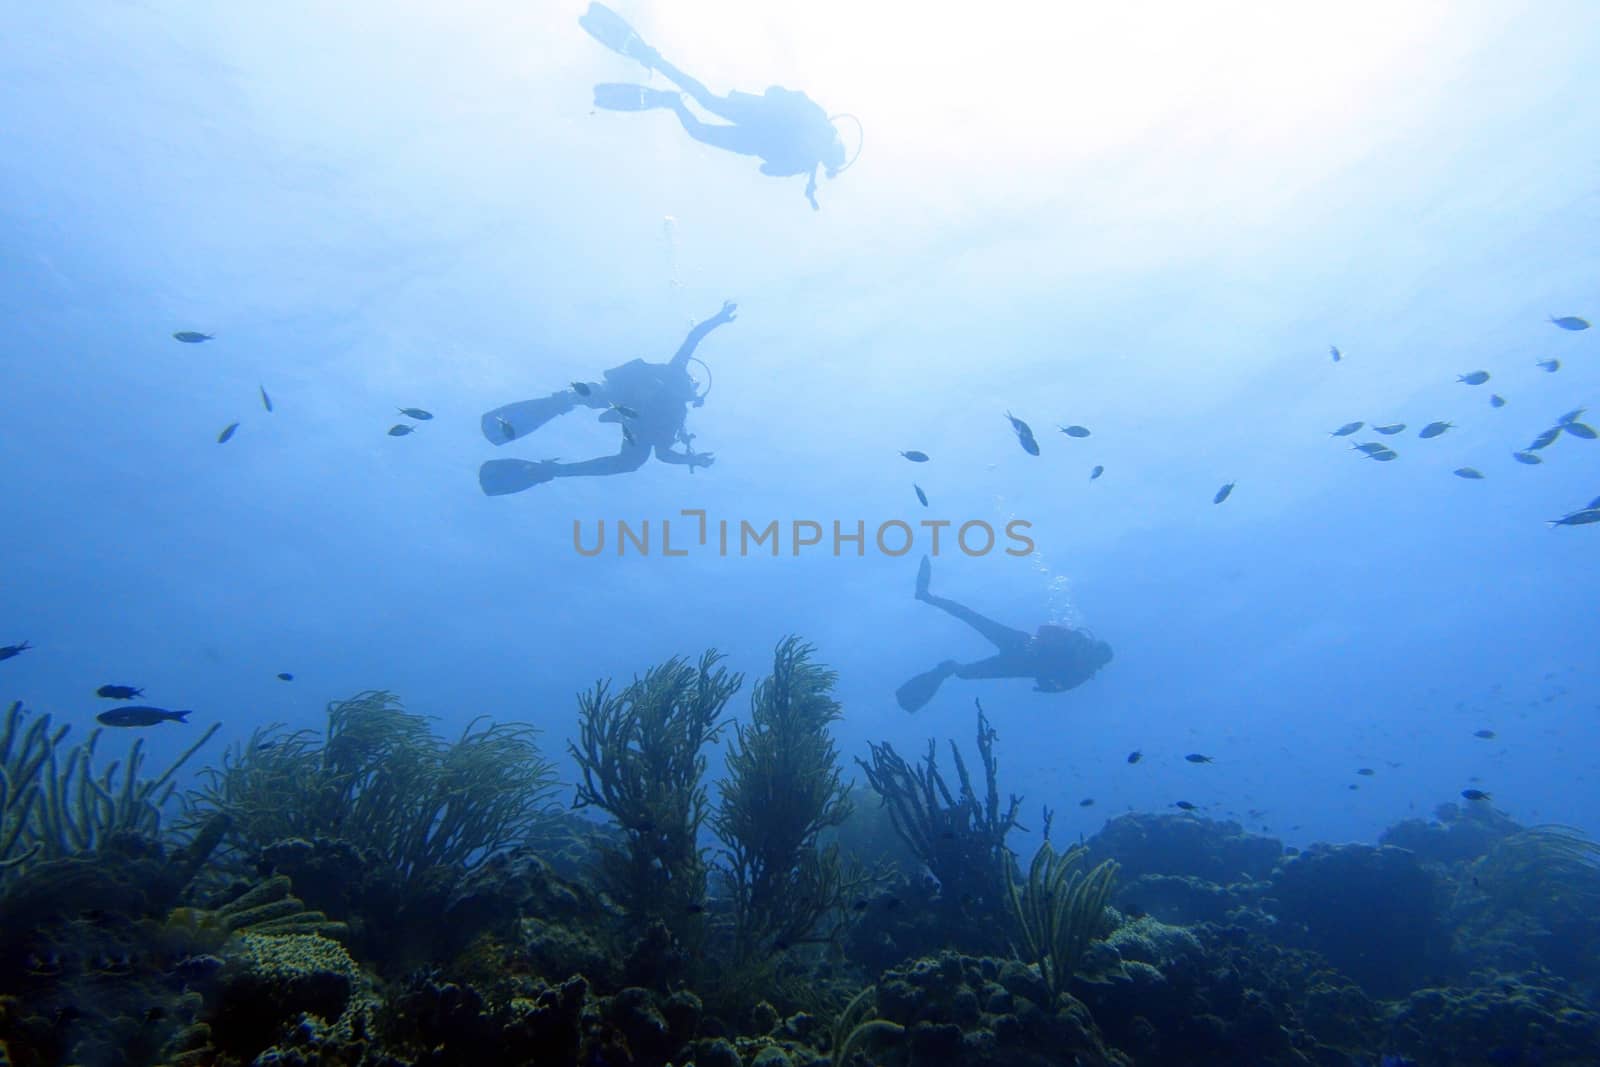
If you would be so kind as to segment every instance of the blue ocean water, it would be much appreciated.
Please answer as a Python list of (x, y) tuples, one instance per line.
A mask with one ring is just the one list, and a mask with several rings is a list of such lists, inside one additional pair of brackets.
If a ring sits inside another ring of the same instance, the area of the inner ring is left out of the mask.
[[(861, 120), (860, 161), (805, 203), (801, 184), (685, 138), (670, 114), (595, 111), (590, 85), (645, 77), (577, 28), (582, 3), (206, 6), (167, 2), (15, 6), (0, 18), (0, 309), (1, 642), (34, 646), (0, 666), (0, 692), (88, 733), (104, 682), (143, 686), (151, 703), (194, 710), (190, 725), (143, 732), (158, 756), (175, 756), (205, 724), (223, 722), (218, 748), (269, 722), (320, 727), (327, 701), (385, 687), (453, 733), (477, 715), (534, 722), (563, 762), (581, 689), (713, 646), (753, 680), (785, 634), (801, 634), (840, 675), (840, 751), (972, 735), (974, 697), (993, 719), (1006, 787), (1059, 810), (1058, 834), (1092, 834), (1109, 816), (1187, 803), (1297, 843), (1362, 839), (1477, 787), (1520, 823), (1560, 822), (1599, 833), (1595, 526), (1547, 526), (1600, 493), (1600, 444), (1565, 434), (1531, 467), (1510, 456), (1567, 410), (1600, 403), (1600, 331), (1558, 330), (1548, 316), (1600, 317), (1594, 54), (1600, 22), (1588, 4), (1465, 4), (1303, 11), (1026, 12), (1003, 20), (975, 9), (684, 0), (628, 8), (643, 37), (718, 90), (786, 84)], [(1034, 554), (940, 552), (933, 589), (1024, 631), (1051, 620), (1089, 628), (1116, 650), (1109, 666), (1070, 693), (1036, 694), (1026, 680), (951, 681), (915, 716), (895, 706), (894, 688), (942, 660), (985, 656), (982, 639), (911, 597), (925, 529), (908, 555), (818, 548), (768, 555), (576, 553), (574, 524), (685, 522), (683, 508), (738, 523), (1028, 522)], [(615, 452), (619, 430), (582, 409), (504, 447), (484, 439), (479, 416), (638, 358), (659, 362), (728, 299), (739, 314), (700, 345), (712, 391), (688, 420), (711, 469), (662, 465), (486, 498), (475, 472), (489, 458), (578, 459)], [(1367, 461), (1329, 432), (1349, 421), (1407, 423), (1390, 464)], [(436, 415), (405, 438), (385, 435), (408, 405)], [(1041, 455), (1019, 449), (1005, 413), (1031, 423)], [(1455, 427), (1430, 441), (1415, 432), (1436, 419)]]

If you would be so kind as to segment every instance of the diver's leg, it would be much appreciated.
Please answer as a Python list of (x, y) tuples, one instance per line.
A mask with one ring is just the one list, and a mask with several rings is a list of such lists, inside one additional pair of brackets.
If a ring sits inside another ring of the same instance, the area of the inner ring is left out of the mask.
[(544, 397), (508, 404), (485, 413), (481, 418), (480, 427), (485, 437), (494, 444), (500, 445), (532, 432), (549, 421), (570, 411), (577, 405), (605, 407), (603, 403), (597, 405), (568, 389)]
[(974, 663), (957, 665), (953, 672), (956, 677), (967, 680), (976, 679), (990, 679), (1031, 677), (1031, 666), (1014, 655), (1003, 652), (1002, 653)]
[(711, 146), (739, 154), (758, 156), (762, 154), (757, 146), (753, 144), (746, 130), (738, 125), (707, 124), (689, 110), (680, 97), (674, 96), (672, 103), (673, 109), (685, 131), (694, 139)]
[(925, 555), (920, 563), (916, 582), (915, 599), (931, 604), (972, 627), (1003, 652), (1025, 647), (1030, 638), (1027, 633), (999, 624), (955, 601), (932, 595), (929, 590), (931, 579), (931, 562)]
[(638, 442), (626, 445), (616, 454), (573, 463), (550, 463), (551, 477), (569, 477), (602, 476), (629, 473), (637, 470), (646, 462), (651, 453), (650, 446)]

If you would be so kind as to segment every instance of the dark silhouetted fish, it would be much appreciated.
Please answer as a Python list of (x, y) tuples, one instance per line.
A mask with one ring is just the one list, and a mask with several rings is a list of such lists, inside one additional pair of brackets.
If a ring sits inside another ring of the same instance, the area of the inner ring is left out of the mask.
[(1404, 431), (1407, 425), (1403, 423), (1380, 426), (1373, 426), (1374, 431), (1386, 435), (1393, 435)]
[(1551, 316), (1548, 320), (1561, 329), (1571, 331), (1580, 331), (1590, 328), (1590, 323), (1583, 318), (1572, 316), (1555, 317)]
[(1476, 469), (1471, 467), (1462, 467), (1454, 470), (1453, 473), (1457, 476), (1465, 479), (1474, 480), (1480, 480), (1484, 478), (1484, 475)]
[(925, 493), (919, 486), (914, 483), (913, 488), (918, 499), (922, 506), (927, 507), (929, 502)]
[(414, 427), (407, 424), (394, 424), (386, 433), (390, 436), (396, 436), (396, 437), (408, 435), (414, 432)]
[[(516, 431), (513, 425), (505, 418), (498, 415), (494, 417), (505, 441), (510, 441), (516, 438)], [(625, 425), (623, 431), (624, 438), (631, 443), (632, 434)]]
[(1548, 520), (1551, 526), (1567, 525), (1571, 526), (1589, 524), (1600, 522), (1600, 508), (1589, 508), (1573, 512), (1556, 520)]
[(0, 662), (17, 656), (33, 647), (26, 640), (21, 643), (0, 647)]
[(1077, 425), (1059, 427), (1061, 432), (1071, 437), (1080, 439), (1091, 436), (1091, 431), (1085, 427)]
[(1359, 768), (1356, 772), (1358, 775), (1363, 776), (1370, 777), (1375, 775), (1375, 771), (1370, 768)]
[(1213, 504), (1219, 504), (1225, 501), (1230, 495), (1235, 486), (1235, 482), (1229, 482), (1220, 487), (1216, 492), (1213, 499)]
[(1104, 466), (1097, 465), (1092, 470), (1090, 476), (1090, 480), (1096, 480), (1104, 473)]
[(1419, 438), (1428, 439), (1439, 436), (1453, 428), (1453, 424), (1445, 421), (1436, 421), (1428, 424), (1419, 432)]
[(911, 462), (921, 463), (929, 461), (929, 457), (926, 453), (916, 450), (904, 450), (898, 453)]
[(1387, 462), (1392, 461), (1397, 458), (1398, 453), (1390, 449), (1385, 448), (1378, 451), (1368, 453), (1368, 458), (1380, 462)]
[(590, 385), (581, 381), (574, 381), (569, 384), (572, 390), (581, 397), (589, 397), (592, 392)]
[(268, 413), (272, 413), (274, 409), (269, 395), (263, 386), (258, 386), (262, 403), (264, 408)]
[(134, 699), (143, 695), (143, 690), (137, 687), (107, 684), (101, 686), (96, 690), (96, 694), (103, 698), (122, 700)]
[(1330, 431), (1330, 436), (1341, 437), (1350, 435), (1361, 429), (1364, 425), (1364, 421), (1355, 421), (1343, 425), (1334, 431)]
[(1536, 362), (1536, 366), (1549, 373), (1557, 372), (1560, 368), (1560, 360), (1552, 358)]
[(289, 682), (294, 680), (294, 674), (287, 672), (281, 672), (276, 675), (276, 678), (282, 681)]
[(1541, 458), (1535, 453), (1527, 451), (1518, 451), (1513, 453), (1513, 458), (1521, 463), (1529, 465), (1535, 465), (1543, 462)]
[(625, 405), (613, 402), (609, 404), (609, 409), (616, 411), (618, 415), (624, 418), (634, 419), (638, 419), (638, 412), (634, 409)]
[(1528, 447), (1526, 451), (1536, 451), (1544, 449), (1554, 442), (1560, 435), (1563, 427), (1557, 426), (1549, 429), (1538, 435)]
[(405, 407), (401, 408), (396, 408), (398, 412), (410, 418), (420, 421), (426, 421), (431, 420), (434, 416), (426, 410), (414, 407)]
[(1596, 431), (1585, 423), (1573, 421), (1564, 425), (1563, 429), (1569, 434), (1582, 439), (1593, 440), (1597, 437)]
[(1368, 442), (1366, 443), (1352, 443), (1351, 448), (1364, 454), (1370, 456), (1382, 452), (1389, 451), (1388, 446), (1379, 442)]
[(1503, 407), (1506, 403), (1505, 399), (1498, 394), (1492, 394), (1490, 398), (1490, 405), (1495, 408)]
[(1558, 418), (1557, 424), (1563, 426), (1575, 422), (1585, 413), (1586, 409), (1582, 407), (1569, 411)]
[(1092, 807), (1095, 803), (1094, 798), (1085, 798), (1079, 801), (1079, 807)]
[(1490, 379), (1490, 374), (1486, 371), (1479, 370), (1463, 375), (1458, 375), (1458, 382), (1474, 386), (1482, 384), (1486, 382)]
[(1460, 795), (1464, 798), (1470, 801), (1487, 801), (1491, 799), (1491, 794), (1485, 791), (1473, 788), (1462, 790)]
[(1196, 805), (1190, 802), (1181, 799), (1180, 801), (1174, 802), (1173, 806), (1177, 807), (1184, 811), (1193, 811), (1197, 809)]
[(1128, 764), (1137, 764), (1142, 758), (1142, 751), (1136, 750), (1128, 754), (1126, 760)]
[(1481, 729), (1474, 732), (1474, 737), (1481, 739), (1494, 739), (1496, 735), (1495, 731), (1488, 729)]
[(1340, 350), (1337, 346), (1330, 346), (1329, 350), (1332, 361), (1337, 363), (1341, 361), (1342, 357)]
[(1031, 455), (1036, 456), (1040, 455), (1040, 449), (1029, 424), (1015, 417), (1008, 410), (1005, 416), (1016, 434), (1020, 444), (1024, 451)]
[(181, 342), (191, 344), (204, 342), (213, 339), (214, 335), (184, 330), (186, 331), (178, 331), (172, 334), (175, 339)]
[(1184, 757), (1187, 762), (1198, 764), (1210, 763), (1214, 762), (1213, 758), (1208, 756), (1196, 753), (1191, 753)]
[(234, 421), (224, 428), (219, 434), (216, 440), (219, 445), (228, 442), (234, 435), (240, 424)]
[(147, 706), (131, 705), (109, 710), (96, 716), (96, 720), (107, 726), (120, 727), (145, 727), (168, 721), (186, 723), (190, 710), (169, 710)]

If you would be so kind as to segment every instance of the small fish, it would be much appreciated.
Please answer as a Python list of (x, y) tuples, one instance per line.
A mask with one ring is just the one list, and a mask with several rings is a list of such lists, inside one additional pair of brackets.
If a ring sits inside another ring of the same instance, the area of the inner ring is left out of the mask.
[(1178, 801), (1172, 805), (1184, 811), (1193, 811), (1197, 809), (1196, 805), (1190, 802), (1183, 800)]
[(1484, 478), (1484, 475), (1476, 469), (1471, 467), (1462, 467), (1454, 470), (1453, 473), (1459, 477), (1470, 480), (1480, 480)]
[(1098, 465), (1092, 469), (1090, 476), (1090, 480), (1096, 480), (1103, 475), (1105, 467)]
[(414, 432), (414, 427), (407, 424), (394, 424), (387, 432), (388, 435), (398, 437), (410, 434)]
[(1487, 801), (1491, 799), (1491, 795), (1487, 792), (1474, 788), (1470, 788), (1461, 791), (1460, 795), (1464, 798), (1470, 801)]
[(1007, 410), (1006, 416), (1018, 438), (1020, 444), (1024, 451), (1031, 455), (1036, 456), (1040, 455), (1040, 449), (1031, 429), (1026, 422), (1015, 417)]
[(913, 487), (917, 498), (923, 507), (929, 506), (928, 498), (922, 488), (914, 483)]
[(142, 727), (155, 725), (166, 721), (187, 722), (187, 716), (192, 712), (187, 710), (172, 711), (148, 706), (130, 705), (100, 713), (95, 719), (105, 725), (116, 727)]
[(1585, 319), (1574, 316), (1555, 317), (1551, 316), (1548, 320), (1560, 329), (1571, 331), (1581, 331), (1590, 328), (1590, 323)]
[(1424, 427), (1419, 433), (1419, 437), (1425, 439), (1430, 439), (1441, 435), (1453, 428), (1453, 424), (1445, 421), (1435, 421)]
[(274, 410), (272, 402), (269, 396), (263, 386), (258, 386), (260, 393), (261, 400), (266, 411), (270, 414)]
[(1094, 798), (1085, 798), (1079, 802), (1079, 806), (1087, 808), (1093, 806), (1095, 802)]
[(1478, 370), (1465, 375), (1458, 375), (1458, 382), (1474, 386), (1482, 384), (1489, 380), (1490, 376), (1488, 371)]
[(1236, 483), (1230, 482), (1221, 486), (1214, 495), (1213, 504), (1219, 504), (1225, 501), (1230, 495)]
[(1334, 431), (1330, 431), (1330, 436), (1341, 437), (1348, 436), (1360, 430), (1364, 425), (1364, 421), (1356, 421), (1345, 424)]
[(624, 425), (622, 428), (622, 434), (624, 441), (627, 445), (632, 446), (637, 443), (636, 437), (628, 426)]
[(26, 641), (17, 644), (0, 647), (0, 661), (8, 660), (33, 647)]
[(279, 672), (276, 676), (277, 679), (286, 682), (290, 682), (294, 680), (294, 675), (289, 672)]
[(218, 444), (223, 444), (230, 440), (234, 435), (240, 424), (234, 421), (224, 428), (219, 434), (216, 440)]
[(1342, 357), (1340, 350), (1337, 346), (1330, 346), (1329, 350), (1332, 361), (1336, 363), (1341, 361)]
[(1542, 458), (1535, 453), (1526, 451), (1518, 451), (1513, 453), (1513, 458), (1521, 463), (1529, 465), (1534, 465), (1542, 463)]
[(1567, 525), (1571, 526), (1589, 524), (1600, 522), (1600, 508), (1589, 508), (1573, 512), (1557, 520), (1549, 520), (1550, 526)]
[(930, 458), (926, 453), (915, 450), (909, 450), (898, 453), (911, 462), (919, 463), (928, 462)]
[(581, 397), (589, 397), (592, 392), (591, 386), (585, 382), (579, 381), (571, 381), (570, 386), (571, 390)]
[[(515, 429), (511, 423), (503, 417), (496, 416), (496, 423), (502, 434), (504, 440), (509, 441), (515, 439), (516, 435)], [(624, 427), (624, 437), (629, 435)]]
[(143, 689), (134, 687), (108, 684), (100, 686), (95, 693), (103, 698), (122, 700), (134, 699), (143, 695)]
[(1559, 417), (1557, 421), (1558, 425), (1564, 426), (1576, 421), (1585, 413), (1586, 409), (1581, 407), (1572, 410)]
[(1560, 369), (1560, 360), (1552, 358), (1536, 362), (1536, 366), (1548, 373), (1553, 373)]
[(1390, 451), (1387, 446), (1379, 442), (1368, 442), (1366, 443), (1352, 443), (1351, 448), (1364, 454), (1370, 456), (1382, 452)]
[(1392, 450), (1385, 448), (1381, 450), (1368, 453), (1368, 457), (1373, 460), (1381, 462), (1388, 462), (1396, 459), (1398, 454)]
[(185, 330), (176, 332), (171, 335), (180, 342), (192, 344), (205, 342), (214, 338), (214, 335)]
[(1208, 756), (1196, 753), (1191, 753), (1184, 757), (1187, 762), (1198, 764), (1210, 763), (1214, 762), (1213, 758)]
[(1495, 408), (1499, 408), (1505, 406), (1506, 402), (1505, 399), (1498, 394), (1492, 394), (1490, 398), (1490, 405)]
[(1380, 426), (1373, 426), (1374, 431), (1386, 435), (1393, 435), (1404, 431), (1407, 425), (1403, 423)]
[(410, 418), (420, 421), (424, 421), (431, 420), (434, 416), (426, 410), (414, 407), (406, 407), (402, 408), (396, 408), (398, 412)]
[(1375, 771), (1370, 768), (1359, 768), (1355, 773), (1361, 776), (1370, 777), (1375, 775)]
[(1573, 421), (1564, 425), (1563, 429), (1571, 435), (1588, 440), (1594, 440), (1597, 436), (1596, 431), (1585, 423)]
[(621, 417), (625, 418), (634, 419), (638, 418), (638, 412), (630, 407), (612, 402), (609, 406), (610, 410), (616, 411)]
[(1545, 431), (1537, 436), (1532, 443), (1528, 446), (1527, 451), (1538, 451), (1552, 444), (1560, 435), (1563, 427), (1558, 425)]
[(1091, 436), (1091, 431), (1084, 426), (1076, 425), (1058, 427), (1061, 432), (1073, 438), (1086, 438)]
[(1496, 736), (1496, 731), (1489, 729), (1481, 729), (1474, 732), (1473, 736), (1480, 739), (1494, 739)]
[(1142, 758), (1142, 751), (1136, 750), (1127, 755), (1126, 762), (1129, 764), (1137, 764)]

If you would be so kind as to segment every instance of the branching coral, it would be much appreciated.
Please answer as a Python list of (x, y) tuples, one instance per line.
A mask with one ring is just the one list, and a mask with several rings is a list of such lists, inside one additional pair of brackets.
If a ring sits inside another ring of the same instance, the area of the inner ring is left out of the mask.
[(1118, 867), (1114, 861), (1106, 860), (1086, 873), (1081, 869), (1089, 850), (1083, 846), (1074, 846), (1059, 854), (1046, 839), (1033, 857), (1026, 886), (1020, 893), (1008, 870), (1007, 887), (1014, 918), (1022, 936), (1019, 956), (1026, 962), (1036, 964), (1053, 1001), (1066, 989), (1088, 944), (1101, 933), (1107, 904), (1110, 899)]
[(735, 953), (742, 960), (809, 938), (825, 914), (842, 910), (848, 895), (867, 880), (842, 865), (837, 846), (818, 850), (818, 834), (843, 822), (851, 812), (847, 786), (841, 782), (838, 756), (827, 729), (842, 713), (832, 694), (837, 674), (811, 661), (812, 647), (791, 636), (776, 648), (772, 675), (758, 683), (752, 695), (752, 722), (738, 727), (727, 757), (728, 776), (719, 783), (720, 802), (711, 826), (727, 847), (724, 855), (735, 911)]
[(406, 711), (392, 693), (371, 690), (329, 705), (327, 738), (305, 730), (284, 734), (278, 726), (259, 730), (225, 756), (221, 767), (206, 771), (207, 784), (188, 798), (192, 812), (223, 811), (233, 820), (228, 843), (237, 855), (246, 857), (275, 842), (293, 838), (325, 837), (345, 840), (375, 855), (407, 881), (438, 868), (473, 869), (492, 855), (531, 834), (545, 814), (556, 783), (552, 765), (541, 756), (532, 726), (471, 722), (452, 745), (433, 737), (423, 716)]
[(918, 766), (909, 765), (888, 742), (870, 745), (871, 762), (857, 760), (889, 811), (895, 830), (939, 882), (949, 924), (959, 925), (964, 917), (1003, 915), (1007, 879), (1013, 861), (1005, 843), (1008, 832), (1019, 825), (1016, 816), (1022, 799), (1013, 794), (1004, 808), (1000, 805), (994, 744), (996, 736), (979, 703), (977, 741), (985, 776), (985, 796), (980, 800), (957, 745), (949, 743), (959, 782), (959, 793), (953, 793), (937, 766), (935, 741), (930, 740), (927, 754)]
[(705, 652), (697, 666), (678, 656), (651, 669), (617, 693), (604, 681), (579, 696), (580, 739), (569, 746), (582, 774), (574, 806), (595, 806), (609, 813), (625, 833), (624, 845), (602, 854), (602, 874), (606, 889), (627, 908), (631, 919), (642, 925), (659, 920), (682, 941), (697, 941), (707, 872), (696, 841), (706, 813), (706, 791), (701, 782), (707, 764), (701, 749), (719, 736), (723, 708), (742, 684), (742, 676), (717, 666), (722, 657), (713, 650)]

